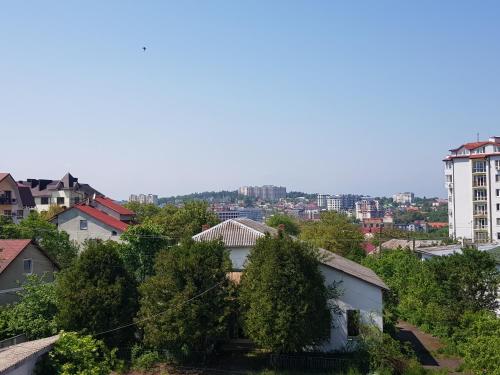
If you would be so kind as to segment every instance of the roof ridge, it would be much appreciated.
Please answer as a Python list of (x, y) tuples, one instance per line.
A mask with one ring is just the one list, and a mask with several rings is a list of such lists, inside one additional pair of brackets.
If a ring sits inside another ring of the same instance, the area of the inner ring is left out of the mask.
[[(266, 234), (264, 233), (259, 231), (249, 226), (242, 223), (237, 220), (233, 219), (230, 219), (228, 220), (234, 222), (243, 227), (246, 229), (250, 230), (250, 231), (262, 236)], [(251, 220), (250, 218), (249, 220)]]

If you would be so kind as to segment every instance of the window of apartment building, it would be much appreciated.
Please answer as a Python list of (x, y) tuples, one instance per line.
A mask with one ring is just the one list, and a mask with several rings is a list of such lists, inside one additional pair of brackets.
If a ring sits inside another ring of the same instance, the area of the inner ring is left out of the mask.
[(499, 197), (500, 197), (500, 189), (496, 189), (496, 196)]
[(485, 147), (480, 147), (478, 148), (477, 148), (473, 150), (473, 154), (481, 154), (485, 153)]
[(24, 259), (23, 262), (23, 270), (24, 274), (28, 274), (28, 275), (33, 273), (33, 264), (32, 259)]
[(80, 219), (80, 230), (87, 230), (88, 228), (88, 224), (87, 220), (82, 219), (81, 221)]
[(360, 324), (360, 311), (358, 310), (347, 310), (347, 332), (348, 336), (353, 337), (359, 336)]
[(487, 242), (488, 240), (488, 233), (486, 232), (476, 232), (474, 237), (477, 242)]
[(57, 205), (64, 205), (65, 199), (64, 197), (57, 197)]
[(487, 200), (487, 191), (484, 189), (476, 189), (478, 190), (474, 190), (474, 200), (477, 201), (483, 201)]
[(496, 225), (499, 226), (500, 226), (500, 218), (497, 218), (496, 221)]
[(3, 213), (4, 216), (11, 217), (12, 215), (12, 211), (10, 210), (4, 210)]
[(113, 230), (111, 233), (112, 236), (117, 236), (117, 231)]
[(451, 175), (446, 175), (446, 182), (453, 182), (453, 176)]
[(497, 234), (497, 239), (500, 240), (500, 232), (498, 233)]
[(474, 161), (473, 164), (473, 173), (485, 173), (486, 171), (486, 165), (485, 161)]
[(495, 146), (494, 148), (494, 152), (500, 152), (500, 146)]
[(453, 163), (452, 161), (447, 161), (445, 165), (446, 167), (446, 169), (452, 169)]
[(477, 175), (473, 176), (473, 186), (477, 187), (486, 186), (487, 184), (487, 180), (485, 175)]
[(487, 205), (485, 204), (474, 204), (474, 209), (473, 211), (474, 215), (483, 215), (487, 214)]
[(24, 211), (22, 210), (17, 210), (17, 218), (20, 219), (21, 217), (21, 220), (24, 216)]
[(477, 229), (486, 229), (487, 227), (488, 222), (486, 218), (478, 218), (474, 219), (474, 228)]
[(496, 182), (500, 182), (500, 175), (496, 175), (495, 178)]
[(495, 166), (496, 170), (500, 170), (500, 160), (495, 160)]
[(496, 204), (496, 210), (499, 211), (500, 211), (500, 204)]
[(46, 205), (49, 204), (49, 197), (41, 197), (41, 203), (42, 205)]

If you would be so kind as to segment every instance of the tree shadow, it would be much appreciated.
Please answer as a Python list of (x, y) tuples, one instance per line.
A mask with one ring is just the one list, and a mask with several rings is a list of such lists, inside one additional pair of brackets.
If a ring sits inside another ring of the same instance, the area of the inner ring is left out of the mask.
[(425, 347), (414, 333), (401, 327), (396, 335), (397, 339), (402, 342), (408, 342), (413, 350), (419, 362), (424, 366), (439, 366), (439, 364), (429, 351)]

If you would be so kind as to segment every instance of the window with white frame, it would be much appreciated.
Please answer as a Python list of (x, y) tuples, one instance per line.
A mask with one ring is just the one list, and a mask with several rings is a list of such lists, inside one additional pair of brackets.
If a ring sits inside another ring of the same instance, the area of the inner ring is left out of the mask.
[(485, 161), (474, 161), (473, 164), (473, 173), (485, 173), (486, 171), (486, 165)]
[(496, 221), (496, 225), (499, 226), (500, 226), (500, 218), (497, 218)]
[(453, 163), (452, 161), (446, 161), (446, 169), (452, 169)]
[(473, 150), (473, 154), (481, 154), (485, 153), (485, 147), (480, 147), (478, 148), (477, 148)]
[(500, 160), (495, 160), (495, 166), (496, 170), (500, 170)]
[(474, 200), (477, 201), (483, 201), (487, 200), (487, 193), (486, 189), (478, 189), (474, 190)]

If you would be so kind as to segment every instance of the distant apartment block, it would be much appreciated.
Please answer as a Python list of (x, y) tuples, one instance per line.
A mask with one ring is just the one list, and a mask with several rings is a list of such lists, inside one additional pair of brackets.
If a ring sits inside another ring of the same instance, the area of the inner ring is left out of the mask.
[(485, 141), (466, 143), (450, 151), (444, 160), (445, 168), (445, 186), (448, 194), (449, 226), (449, 233), (451, 238), (471, 240), (476, 243), (481, 243), (493, 241), (500, 242), (500, 137), (496, 136)]
[(151, 204), (158, 205), (158, 195), (150, 194), (141, 194), (135, 195), (137, 194), (131, 194), (129, 198), (129, 202), (137, 202), (143, 204)]
[(384, 216), (384, 212), (380, 208), (379, 200), (375, 200), (371, 198), (366, 197), (355, 203), (355, 215), (356, 219), (361, 220), (368, 219), (379, 218)]
[(281, 186), (267, 185), (262, 186), (244, 186), (239, 188), (238, 191), (240, 195), (252, 197), (263, 200), (268, 201), (278, 201), (279, 199), (286, 198), (286, 187)]
[(28, 178), (26, 181), (19, 181), (19, 185), (29, 188), (34, 199), (37, 212), (47, 211), (51, 205), (56, 205), (65, 208), (71, 207), (92, 198), (103, 195), (88, 184), (80, 183), (77, 178), (68, 173), (58, 180)]
[(404, 192), (402, 193), (397, 193), (393, 195), (393, 201), (398, 204), (412, 204), (414, 199), (414, 193), (408, 192)]
[(318, 194), (317, 199), (317, 204), (318, 208), (323, 209), (327, 209), (328, 211), (347, 212), (351, 212), (355, 209), (355, 205), (357, 201), (362, 200), (364, 196), (352, 194), (329, 195), (323, 194)]
[(262, 209), (258, 208), (236, 208), (238, 209), (218, 210), (214, 211), (218, 216), (219, 220), (222, 221), (233, 219), (242, 218), (247, 218), (255, 221), (262, 222), (263, 220), (263, 213)]

